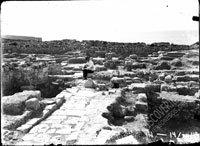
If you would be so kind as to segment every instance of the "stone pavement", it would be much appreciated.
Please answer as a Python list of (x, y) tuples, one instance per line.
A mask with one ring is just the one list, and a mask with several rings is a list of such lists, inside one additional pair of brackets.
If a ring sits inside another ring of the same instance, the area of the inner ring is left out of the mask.
[(97, 135), (97, 131), (103, 127), (108, 125), (106, 119), (101, 116), (102, 113), (105, 112), (107, 106), (115, 100), (112, 96), (102, 95), (102, 92), (97, 92), (95, 89), (85, 88), (81, 85), (73, 88), (68, 88), (56, 96), (64, 97), (65, 101), (61, 107), (54, 112), (48, 117), (40, 123), (32, 128), (22, 139), (23, 141), (16, 144), (17, 145), (27, 145), (32, 144), (36, 145), (53, 144), (64, 144), (62, 145), (71, 144), (94, 144), (100, 142), (95, 142)]

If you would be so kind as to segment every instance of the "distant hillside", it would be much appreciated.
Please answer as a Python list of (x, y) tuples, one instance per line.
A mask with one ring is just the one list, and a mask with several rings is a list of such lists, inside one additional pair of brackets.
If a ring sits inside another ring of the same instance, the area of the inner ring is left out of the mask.
[(23, 36), (9, 35), (3, 35), (2, 38), (4, 39), (17, 40), (31, 41), (42, 41), (42, 38), (38, 37), (27, 36)]

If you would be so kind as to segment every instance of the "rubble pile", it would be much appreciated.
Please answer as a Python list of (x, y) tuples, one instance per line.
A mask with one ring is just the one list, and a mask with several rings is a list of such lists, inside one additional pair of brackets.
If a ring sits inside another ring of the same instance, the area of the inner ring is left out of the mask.
[[(23, 53), (34, 54), (32, 53), (39, 54), (63, 54), (70, 51), (75, 51), (80, 50), (86, 53), (88, 53), (92, 55), (90, 56), (97, 57), (106, 57), (106, 52), (115, 52), (117, 56), (126, 57), (127, 57), (131, 54), (135, 54), (139, 56), (149, 56), (147, 55), (154, 53), (152, 52), (165, 51), (173, 51), (186, 50), (190, 49), (190, 47), (186, 45), (176, 45), (168, 43), (163, 42), (159, 43), (146, 44), (144, 43), (121, 43), (113, 42), (97, 41), (87, 40), (89, 41), (83, 40), (85, 41), (69, 40), (70, 39), (52, 41), (36, 42), (18, 40), (4, 39), (3, 38), (4, 53), (13, 53), (11, 52)], [(173, 58), (177, 55), (167, 54), (165, 58), (173, 56), (172, 58)]]
[[(3, 117), (6, 118), (3, 120), (7, 120), (5, 126), (4, 124), (4, 128), (9, 129), (9, 130), (14, 129), (18, 127), (24, 123), (29, 119), (36, 113), (40, 113), (44, 107), (44, 105), (41, 101), (42, 99), (40, 91), (36, 91), (25, 91), (17, 93), (16, 93), (13, 95), (8, 96), (4, 96), (2, 99), (3, 105), (3, 113), (4, 113)], [(12, 117), (10, 120), (9, 117), (12, 116)]]

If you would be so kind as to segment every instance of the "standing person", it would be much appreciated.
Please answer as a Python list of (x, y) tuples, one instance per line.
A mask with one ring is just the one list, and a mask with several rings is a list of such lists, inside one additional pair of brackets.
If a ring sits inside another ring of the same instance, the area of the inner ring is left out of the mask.
[(83, 78), (86, 79), (87, 79), (87, 74), (89, 73), (93, 73), (94, 71), (94, 64), (91, 58), (92, 57), (86, 56), (85, 58), (87, 62), (86, 63), (84, 66), (83, 71)]

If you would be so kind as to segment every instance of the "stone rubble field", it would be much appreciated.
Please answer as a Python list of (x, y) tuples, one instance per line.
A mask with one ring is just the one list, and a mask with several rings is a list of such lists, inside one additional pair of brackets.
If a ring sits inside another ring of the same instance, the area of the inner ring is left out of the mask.
[[(145, 144), (154, 142), (160, 140), (163, 142), (172, 142), (178, 144), (184, 144), (200, 142), (200, 128), (199, 65), (199, 43), (188, 46), (165, 43), (156, 43), (148, 45), (141, 43), (113, 43), (98, 41), (84, 41), (80, 42), (73, 40), (68, 40), (44, 42), (30, 42), (3, 40), (4, 50), (2, 68), (2, 144), (26, 145), (63, 144), (63, 145), (102, 144)], [(89, 52), (95, 64), (95, 73), (89, 74), (87, 80), (83, 80), (82, 73), (82, 68), (85, 62), (84, 58)]]

